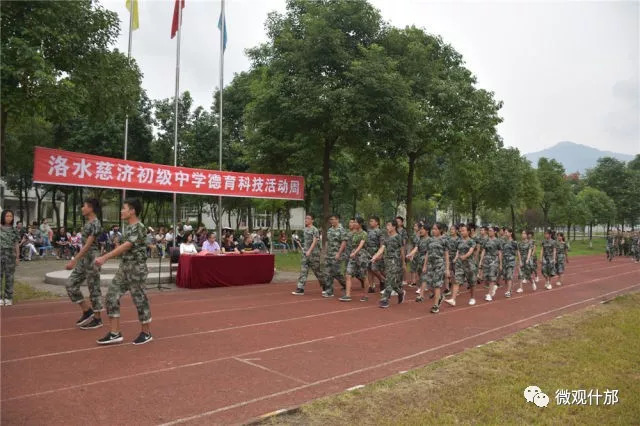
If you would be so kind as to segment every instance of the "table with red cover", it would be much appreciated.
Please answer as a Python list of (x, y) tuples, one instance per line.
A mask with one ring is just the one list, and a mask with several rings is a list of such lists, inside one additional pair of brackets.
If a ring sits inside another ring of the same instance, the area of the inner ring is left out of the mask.
[(273, 278), (275, 257), (271, 254), (263, 254), (233, 254), (198, 256), (192, 255), (181, 255), (179, 260), (176, 278), (176, 286), (184, 288), (198, 288), (232, 286), (270, 283)]

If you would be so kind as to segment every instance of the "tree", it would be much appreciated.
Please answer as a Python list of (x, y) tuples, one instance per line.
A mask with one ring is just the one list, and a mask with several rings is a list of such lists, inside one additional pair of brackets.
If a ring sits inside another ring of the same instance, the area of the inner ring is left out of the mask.
[(568, 187), (565, 183), (564, 175), (565, 171), (563, 166), (555, 160), (543, 157), (538, 160), (537, 174), (541, 187), (542, 193), (542, 197), (540, 202), (540, 206), (543, 212), (544, 223), (545, 227), (549, 226), (549, 214), (552, 208), (562, 206), (566, 204), (566, 200)]
[(594, 225), (608, 223), (616, 217), (616, 209), (615, 202), (603, 191), (587, 186), (577, 194), (577, 199), (585, 206), (586, 222), (589, 226), (589, 238), (592, 239), (592, 229)]
[(640, 198), (637, 194), (640, 187), (640, 181), (636, 176), (638, 175), (633, 170), (626, 167), (624, 162), (611, 157), (604, 157), (599, 159), (595, 167), (587, 171), (586, 181), (588, 185), (603, 191), (612, 198), (616, 205), (617, 211), (617, 215), (615, 219), (624, 226), (625, 222), (632, 223), (640, 214), (640, 207), (637, 200)]
[[(21, 117), (39, 116), (53, 123), (59, 123), (80, 115), (99, 117), (110, 116), (118, 111), (121, 117), (134, 109), (139, 96), (141, 75), (135, 63), (119, 52), (108, 50), (119, 34), (119, 21), (116, 13), (108, 11), (98, 4), (89, 0), (69, 2), (48, 2), (36, 1), (2, 2), (0, 11), (2, 15), (1, 26), (2, 39), (0, 63), (0, 104), (1, 116), (0, 145), (4, 148), (6, 144), (6, 133), (8, 120), (17, 120)], [(6, 170), (5, 151), (1, 153), (2, 175)]]

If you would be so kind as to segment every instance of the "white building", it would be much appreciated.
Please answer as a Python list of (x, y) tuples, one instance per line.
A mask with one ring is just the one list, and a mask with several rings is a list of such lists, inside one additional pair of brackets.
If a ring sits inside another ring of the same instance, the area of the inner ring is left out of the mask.
[[(286, 220), (281, 217), (279, 225), (277, 215), (266, 211), (259, 211), (254, 209), (252, 212), (252, 229), (286, 229)], [(235, 228), (236, 224), (239, 223), (239, 229), (248, 229), (248, 215), (246, 211), (239, 219), (236, 212), (227, 212), (223, 214), (222, 223), (223, 227), (227, 227), (231, 222), (231, 227)], [(290, 218), (289, 222), (291, 230), (295, 231), (304, 229), (304, 224), (305, 210), (301, 207), (289, 209)], [(180, 212), (178, 219), (184, 223), (197, 223), (198, 217), (198, 213), (197, 208), (183, 207)], [(217, 226), (212, 215), (208, 212), (203, 212), (202, 217), (202, 222), (205, 227), (209, 229), (215, 229)]]
[[(20, 203), (19, 196), (9, 189), (6, 185), (4, 181), (0, 179), (0, 209), (11, 209), (15, 214), (16, 218), (14, 222), (21, 221), (26, 223), (27, 217), (31, 223), (37, 220), (37, 215), (38, 201), (34, 187), (28, 189), (26, 201), (23, 197), (23, 217), (20, 217)], [(41, 207), (41, 218), (49, 218), (54, 224), (56, 221), (56, 211), (53, 206), (50, 195), (47, 194), (46, 199), (42, 200)], [(64, 211), (64, 202), (57, 201), (61, 215)]]

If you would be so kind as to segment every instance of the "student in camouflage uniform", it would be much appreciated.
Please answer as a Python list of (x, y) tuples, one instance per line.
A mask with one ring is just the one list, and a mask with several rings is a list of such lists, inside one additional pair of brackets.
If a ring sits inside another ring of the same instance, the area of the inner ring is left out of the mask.
[(452, 263), (455, 265), (455, 279), (453, 282), (452, 297), (444, 301), (452, 306), (456, 306), (456, 300), (460, 285), (466, 284), (470, 290), (470, 296), (469, 305), (475, 305), (476, 267), (473, 257), (475, 250), (475, 240), (469, 234), (469, 225), (461, 224), (457, 227), (460, 235), (456, 242), (456, 246), (453, 253), (454, 258)]
[[(405, 227), (404, 229), (404, 218), (401, 216), (396, 216), (396, 222), (398, 223), (398, 227), (397, 231), (401, 238), (404, 251), (406, 254), (407, 246), (409, 241), (409, 237)], [(407, 285), (407, 279), (408, 271), (405, 259), (403, 256), (402, 261), (402, 268), (403, 272), (402, 281), (402, 286)]]
[[(376, 216), (369, 217), (369, 228), (367, 231), (368, 236), (367, 237), (366, 248), (371, 258), (377, 252), (384, 241), (384, 234), (380, 227), (380, 219)], [(378, 278), (381, 288), (385, 288), (384, 266), (384, 262), (369, 262), (369, 283), (370, 285), (368, 293), (375, 293), (375, 287), (374, 278)]]
[(325, 280), (320, 265), (319, 232), (317, 228), (313, 224), (313, 217), (310, 213), (305, 216), (305, 226), (303, 240), (303, 247), (301, 265), (301, 270), (296, 289), (292, 294), (297, 295), (304, 295), (304, 290), (310, 268), (316, 276), (322, 289), (325, 290)]
[(491, 226), (488, 230), (488, 237), (484, 242), (480, 262), (480, 268), (484, 273), (483, 278), (489, 286), (489, 289), (485, 297), (485, 301), (492, 301), (497, 288), (496, 282), (498, 277), (502, 270), (502, 257), (501, 244), (500, 240), (496, 238), (497, 228)]
[(609, 230), (606, 241), (606, 251), (607, 259), (610, 263), (612, 261), (615, 255), (615, 237), (612, 232), (613, 231)]
[(426, 283), (433, 291), (436, 302), (429, 312), (434, 313), (438, 313), (441, 302), (444, 298), (444, 294), (441, 293), (441, 289), (444, 284), (445, 277), (448, 277), (450, 273), (449, 264), (449, 254), (447, 246), (447, 241), (443, 236), (446, 228), (444, 224), (436, 223), (431, 230), (431, 236), (427, 241), (427, 246), (424, 261), (423, 272), (426, 276)]
[(416, 263), (420, 265), (418, 283), (418, 288), (417, 292), (418, 296), (415, 301), (419, 303), (424, 301), (424, 293), (426, 285), (426, 275), (423, 271), (424, 267), (424, 257), (427, 251), (429, 232), (427, 226), (421, 222), (418, 225), (418, 240), (407, 257), (412, 263)]
[(151, 313), (148, 299), (145, 293), (145, 284), (148, 272), (146, 263), (147, 257), (146, 248), (146, 236), (147, 230), (143, 223), (138, 220), (138, 213), (142, 211), (140, 200), (135, 199), (126, 199), (121, 210), (121, 218), (125, 223), (122, 242), (118, 247), (95, 260), (95, 266), (100, 267), (110, 258), (122, 256), (119, 268), (109, 286), (106, 298), (106, 307), (107, 313), (110, 318), (110, 332), (96, 342), (101, 345), (105, 345), (122, 342), (123, 338), (120, 329), (120, 299), (128, 290), (138, 311), (138, 318), (141, 324), (141, 332), (132, 343), (136, 345), (148, 343), (153, 340), (150, 331)]
[(504, 228), (504, 240), (502, 244), (502, 251), (503, 261), (502, 276), (507, 286), (507, 290), (505, 294), (506, 299), (511, 297), (513, 277), (516, 266), (516, 257), (518, 256), (519, 250), (518, 243), (513, 238), (513, 231), (509, 228)]
[(569, 264), (568, 253), (568, 245), (565, 240), (564, 234), (562, 232), (558, 232), (556, 239), (556, 272), (558, 276), (558, 279), (556, 283), (557, 286), (561, 286), (562, 284), (561, 280), (565, 270), (565, 264)]
[(553, 238), (554, 232), (550, 230), (546, 230), (544, 234), (544, 239), (541, 245), (540, 256), (542, 260), (542, 273), (545, 278), (545, 287), (548, 291), (552, 288), (551, 279), (555, 274), (555, 267), (557, 259), (557, 247), (556, 242)]
[(527, 232), (524, 229), (521, 234), (521, 240), (518, 244), (518, 255), (519, 273), (520, 285), (516, 292), (519, 293), (523, 293), (523, 284), (527, 284), (530, 279), (532, 283), (532, 288), (535, 292), (536, 286), (531, 275), (531, 267), (532, 245)]
[(398, 303), (402, 303), (405, 296), (405, 292), (402, 288), (402, 279), (403, 273), (402, 264), (404, 257), (404, 248), (402, 238), (397, 231), (398, 223), (395, 219), (386, 223), (387, 236), (380, 248), (372, 258), (372, 262), (376, 262), (384, 255), (386, 286), (379, 305), (382, 308), (389, 308), (389, 299), (394, 290), (398, 296)]
[(352, 219), (354, 226), (352, 234), (352, 242), (351, 246), (353, 249), (349, 254), (347, 269), (346, 284), (346, 294), (339, 300), (345, 302), (351, 301), (352, 278), (356, 278), (362, 282), (363, 294), (360, 301), (365, 303), (368, 299), (365, 289), (370, 287), (367, 274), (369, 265), (371, 258), (365, 247), (368, 235), (365, 229), (364, 219), (360, 217), (356, 219)]
[[(76, 325), (82, 329), (94, 329), (102, 326), (101, 314), (102, 306), (102, 297), (100, 285), (100, 268), (95, 265), (95, 259), (99, 256), (100, 248), (97, 239), (102, 231), (97, 215), (100, 211), (100, 203), (96, 198), (86, 199), (83, 205), (81, 211), (86, 220), (85, 224), (82, 229), (82, 237), (83, 245), (81, 250), (66, 264), (66, 269), (72, 271), (66, 286), (67, 293), (71, 301), (80, 307), (82, 314)], [(85, 299), (79, 287), (86, 279), (90, 295), (91, 306)]]
[[(534, 291), (536, 290), (535, 283), (539, 282), (538, 273), (538, 267), (537, 269), (538, 264), (537, 251), (536, 253), (537, 245), (534, 236), (534, 232), (530, 230), (527, 232), (528, 236), (531, 246), (531, 259), (529, 269), (532, 275), (532, 287)], [(534, 281), (533, 276), (536, 276)]]
[[(20, 239), (19, 234), (14, 225), (14, 215), (13, 211), (6, 209), (1, 212), (0, 223), (0, 289), (2, 292), (0, 302), (0, 306), (11, 306), (13, 302), (14, 276), (16, 267), (19, 262), (19, 247)], [(2, 286), (3, 282), (4, 277), (4, 286)]]
[(640, 235), (638, 231), (634, 231), (632, 238), (632, 243), (631, 247), (633, 259), (636, 263), (640, 262)]
[(481, 226), (478, 234), (476, 237), (476, 245), (477, 257), (478, 271), (477, 278), (479, 284), (484, 280), (484, 272), (482, 267), (481, 256), (484, 245), (487, 239), (488, 227), (486, 226)]
[(445, 297), (449, 297), (451, 295), (453, 286), (455, 283), (455, 262), (452, 261), (456, 254), (457, 250), (457, 245), (459, 240), (458, 231), (458, 225), (452, 224), (449, 230), (449, 234), (443, 237), (446, 241), (448, 253), (451, 261), (449, 263), (449, 273), (448, 277), (445, 277), (444, 294)]
[[(420, 281), (420, 276), (423, 264), (419, 263), (417, 256), (410, 259), (410, 267), (411, 273), (409, 283), (408, 283), (410, 287), (415, 287)], [(411, 238), (411, 253), (418, 245), (420, 240), (420, 236), (419, 232), (421, 227), (423, 226), (422, 222), (416, 222), (413, 227), (413, 234)]]
[(347, 243), (347, 233), (340, 223), (338, 214), (333, 214), (329, 220), (331, 225), (327, 232), (327, 252), (325, 260), (325, 267), (326, 285), (325, 289), (322, 293), (322, 297), (334, 297), (334, 279), (339, 282), (344, 291), (347, 285), (342, 270), (342, 259)]

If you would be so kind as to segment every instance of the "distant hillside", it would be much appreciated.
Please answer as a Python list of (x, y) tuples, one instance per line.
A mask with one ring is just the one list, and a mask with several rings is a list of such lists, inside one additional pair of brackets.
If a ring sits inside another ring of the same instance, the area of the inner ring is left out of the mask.
[(567, 173), (580, 172), (581, 174), (585, 173), (587, 169), (595, 166), (599, 158), (607, 156), (612, 157), (625, 162), (632, 160), (635, 156), (607, 151), (603, 151), (587, 146), (567, 141), (563, 141), (551, 147), (541, 151), (525, 154), (525, 157), (531, 161), (535, 168), (540, 157), (552, 158), (559, 162), (564, 166)]

